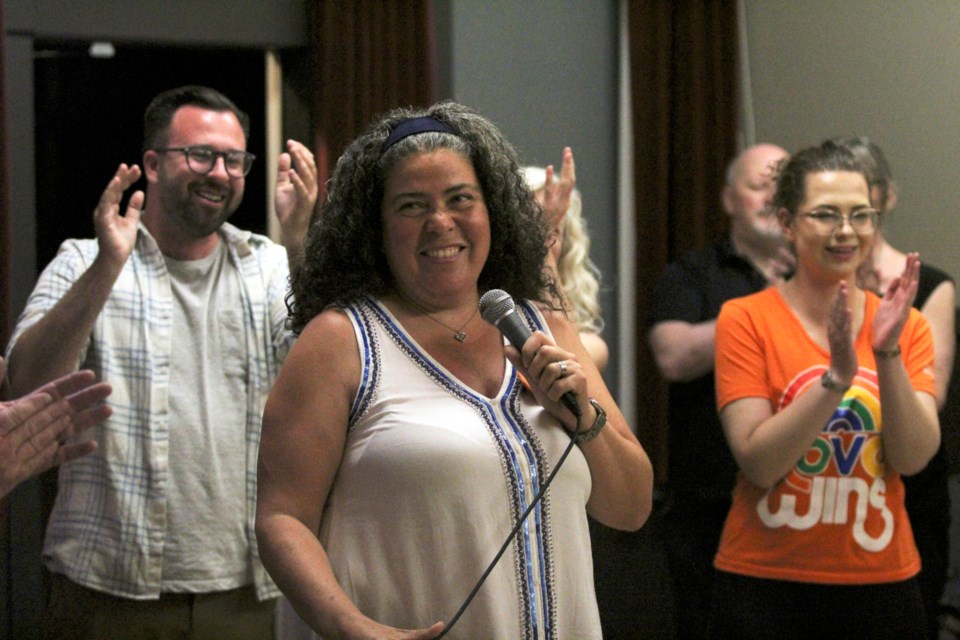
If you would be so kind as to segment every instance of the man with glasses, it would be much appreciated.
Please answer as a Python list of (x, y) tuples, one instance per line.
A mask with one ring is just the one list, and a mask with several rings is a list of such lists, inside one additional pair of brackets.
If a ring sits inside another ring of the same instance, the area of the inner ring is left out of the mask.
[(729, 236), (702, 250), (692, 252), (667, 267), (657, 284), (650, 320), (649, 341), (660, 373), (669, 383), (669, 458), (667, 498), (663, 520), (665, 545), (674, 589), (675, 624), (678, 638), (706, 638), (713, 576), (713, 559), (729, 507), (737, 467), (724, 437), (716, 408), (713, 370), (715, 321), (725, 300), (754, 293), (781, 279), (793, 266), (792, 256), (786, 249), (772, 204), (777, 166), (788, 154), (776, 145), (760, 144), (745, 150), (729, 164), (721, 200), (730, 221)]
[(98, 451), (62, 469), (44, 546), (45, 562), (53, 574), (45, 638), (177, 637), (181, 632), (197, 639), (271, 638), (274, 601), (279, 594), (259, 561), (254, 532), (257, 455), (262, 405), (289, 346), (284, 298), (288, 288), (288, 261), (297, 257), (318, 196), (317, 177), (312, 153), (293, 140), (278, 161), (276, 208), (285, 249), (264, 237), (238, 229), (226, 222), (242, 201), (246, 176), (255, 159), (246, 149), (250, 119), (225, 96), (206, 87), (186, 86), (159, 94), (146, 109), (143, 160), (146, 190), (132, 193), (124, 215), (120, 215), (122, 194), (142, 176), (139, 166), (121, 164), (94, 212), (96, 240), (67, 240), (40, 278), (15, 329), (9, 350), (8, 366), (14, 390), (21, 393), (83, 366), (113, 386), (112, 415), (95, 433)]

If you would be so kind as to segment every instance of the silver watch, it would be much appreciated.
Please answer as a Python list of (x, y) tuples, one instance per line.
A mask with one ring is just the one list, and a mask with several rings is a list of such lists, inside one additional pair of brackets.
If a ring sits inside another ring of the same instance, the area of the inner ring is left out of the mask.
[(826, 389), (844, 394), (850, 388), (851, 384), (842, 385), (834, 379), (829, 368), (828, 368), (821, 377), (821, 385)]
[(587, 430), (579, 433), (575, 436), (575, 443), (581, 444), (589, 441), (596, 437), (605, 425), (607, 421), (606, 412), (598, 402), (593, 398), (588, 398), (588, 402), (593, 406), (597, 414), (595, 421), (591, 427)]

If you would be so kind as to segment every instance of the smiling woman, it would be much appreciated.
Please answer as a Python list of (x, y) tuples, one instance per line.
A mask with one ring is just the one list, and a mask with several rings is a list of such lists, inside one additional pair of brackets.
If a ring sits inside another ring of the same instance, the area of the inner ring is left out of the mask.
[[(862, 167), (848, 150), (830, 142), (796, 153), (781, 170), (774, 200), (785, 235), (794, 248), (798, 262), (794, 276), (780, 286), (725, 303), (717, 322), (716, 349), (717, 398), (724, 431), (740, 471), (715, 564), (719, 570), (713, 625), (717, 637), (833, 636), (839, 628), (873, 638), (923, 638), (924, 618), (916, 577), (920, 563), (905, 510), (902, 474), (917, 473), (937, 450), (939, 438), (932, 370), (933, 352), (929, 326), (911, 305), (918, 289), (919, 257), (911, 253), (883, 299), (857, 287), (857, 271), (872, 248), (877, 222)], [(823, 606), (838, 601), (859, 603), (856, 608)]]
[(490, 244), (490, 224), (481, 189), (469, 158), (456, 151), (440, 149), (408, 158), (397, 165), (385, 182), (383, 222), (385, 254), (391, 273), (395, 274), (395, 286), (397, 297), (440, 318), (453, 315), (447, 319), (456, 325), (464, 316), (473, 317), (478, 306), (476, 283), (488, 257)]
[[(258, 471), (257, 538), (269, 572), (307, 625), (325, 637), (477, 637), (601, 638), (587, 516), (623, 530), (640, 528), (651, 508), (652, 468), (561, 308), (560, 295), (544, 267), (546, 227), (519, 170), (515, 151), (490, 122), (464, 106), (444, 102), (425, 111), (397, 110), (374, 124), (339, 159), (322, 213), (309, 235), (301, 267), (294, 273), (290, 303), (293, 329), (299, 334), (265, 408)], [(499, 330), (476, 315), (481, 293), (501, 288), (519, 301), (517, 310), (532, 333), (521, 350), (505, 345)], [(546, 497), (516, 538), (510, 534), (562, 460), (566, 461)], [(570, 439), (573, 432), (591, 429), (597, 437)], [(560, 401), (563, 395), (575, 397), (575, 412)], [(500, 549), (513, 556), (497, 564)]]

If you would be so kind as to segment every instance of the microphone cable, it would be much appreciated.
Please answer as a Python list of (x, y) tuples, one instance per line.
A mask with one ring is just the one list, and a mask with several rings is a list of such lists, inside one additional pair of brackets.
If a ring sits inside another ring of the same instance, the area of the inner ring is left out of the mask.
[(553, 480), (576, 443), (576, 437), (580, 432), (582, 414), (579, 405), (575, 405), (576, 426), (574, 432), (570, 436), (570, 441), (559, 458), (556, 465), (530, 504), (521, 515), (495, 556), (483, 573), (458, 610), (451, 619), (449, 625), (445, 625), (444, 629), (437, 638), (442, 638), (448, 633), (463, 614), (507, 549), (530, 513), (539, 504)]

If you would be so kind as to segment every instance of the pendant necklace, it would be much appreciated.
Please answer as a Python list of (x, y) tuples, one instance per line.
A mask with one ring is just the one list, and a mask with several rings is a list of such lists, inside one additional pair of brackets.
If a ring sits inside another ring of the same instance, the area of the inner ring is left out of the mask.
[(423, 307), (413, 300), (404, 295), (402, 297), (411, 303), (426, 315), (426, 317), (453, 332), (453, 338), (463, 344), (468, 335), (462, 330), (471, 322), (478, 312), (479, 304), (475, 307), (473, 312), (465, 323), (458, 329), (457, 329), (434, 317)]

